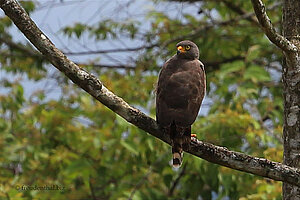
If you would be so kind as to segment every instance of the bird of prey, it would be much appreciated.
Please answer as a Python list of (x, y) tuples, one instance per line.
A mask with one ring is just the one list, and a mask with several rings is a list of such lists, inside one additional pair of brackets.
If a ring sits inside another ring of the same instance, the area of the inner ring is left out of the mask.
[(199, 51), (196, 44), (188, 40), (180, 41), (176, 46), (177, 48), (177, 53), (168, 60), (166, 62), (161, 69), (158, 80), (156, 91), (156, 119), (159, 125), (163, 130), (165, 134), (169, 134), (171, 141), (173, 157), (173, 167), (180, 167), (182, 162), (183, 150), (189, 150), (192, 135), (191, 132), (191, 126), (194, 122), (197, 116), (203, 99), (205, 95), (206, 85), (206, 80), (205, 76), (204, 65), (198, 60), (199, 56)]

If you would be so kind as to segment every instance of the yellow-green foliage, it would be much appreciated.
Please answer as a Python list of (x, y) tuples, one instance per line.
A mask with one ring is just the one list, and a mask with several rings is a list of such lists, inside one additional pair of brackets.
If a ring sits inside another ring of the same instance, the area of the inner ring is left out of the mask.
[[(215, 165), (185, 153), (183, 167), (174, 171), (170, 165), (171, 153), (170, 147), (157, 139), (128, 123), (66, 79), (58, 71), (50, 70), (49, 64), (39, 57), (30, 57), (25, 52), (0, 44), (1, 78), (0, 113), (0, 199), (127, 199), (131, 196), (133, 200), (152, 199), (196, 199), (200, 196), (204, 199), (220, 199), (224, 198), (244, 200), (249, 199), (281, 199), (281, 183)], [(241, 20), (231, 24), (221, 25), (203, 29), (192, 40), (198, 44), (200, 51), (200, 59), (205, 63), (222, 63), (206, 66), (207, 76), (207, 94), (199, 116), (193, 127), (193, 132), (197, 134), (199, 139), (252, 155), (266, 158), (280, 162), (282, 158), (282, 145), (280, 140), (282, 131), (282, 113), (281, 82), (275, 78), (268, 67), (268, 63), (281, 62), (280, 52), (270, 44), (257, 26), (246, 20)], [(107, 20), (93, 25), (80, 23), (63, 28), (66, 37), (80, 39), (84, 33), (88, 33), (97, 43), (99, 39), (128, 37), (132, 38), (141, 37), (146, 42), (158, 42), (162, 44), (171, 39), (191, 33), (198, 28), (208, 26), (211, 22), (209, 15), (193, 13), (183, 13), (182, 18), (173, 18), (166, 12), (154, 10), (147, 14), (146, 18), (151, 24), (151, 28), (144, 35), (140, 35), (141, 22), (135, 19), (122, 22)], [(175, 45), (177, 40), (161, 48), (148, 49), (136, 59), (137, 70), (121, 70), (86, 67), (92, 70), (109, 89), (132, 105), (138, 107), (153, 117), (155, 116), (154, 90), (160, 64), (175, 53)], [(220, 21), (234, 19), (239, 15), (218, 1), (201, 1), (201, 9), (207, 13), (213, 11), (215, 19)], [(56, 91), (61, 91), (63, 95), (53, 98), (50, 88), (33, 91), (22, 83), (22, 79), (13, 80), (6, 76), (14, 77), (23, 76), (34, 82), (41, 80), (55, 80), (54, 87)], [(24, 186), (53, 186), (59, 186), (62, 190), (17, 190)], [(239, 0), (232, 2), (247, 12), (253, 12), (250, 1)], [(280, 21), (280, 8), (267, 12), (275, 23)], [(0, 36), (11, 24), (5, 16), (0, 21)], [(30, 1), (22, 1), (28, 12), (35, 10), (35, 4)], [(240, 58), (223, 64), (222, 61), (234, 57)], [(34, 50), (27, 45), (22, 45), (29, 50)], [(270, 6), (273, 1), (267, 1)], [(11, 39), (16, 40), (12, 34)]]

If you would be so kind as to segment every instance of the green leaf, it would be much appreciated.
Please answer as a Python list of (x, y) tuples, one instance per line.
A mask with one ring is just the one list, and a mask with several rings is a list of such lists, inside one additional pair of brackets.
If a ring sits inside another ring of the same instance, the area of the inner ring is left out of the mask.
[(164, 183), (167, 187), (169, 187), (173, 178), (173, 175), (169, 174), (167, 174), (163, 177)]
[(261, 50), (260, 49), (260, 45), (255, 45), (251, 46), (248, 50), (246, 57), (246, 61), (248, 62), (252, 61), (257, 58), (258, 58)]
[(244, 74), (244, 79), (246, 80), (250, 80), (256, 83), (259, 82), (265, 81), (269, 81), (271, 80), (270, 75), (263, 67), (256, 65), (251, 65), (251, 66), (247, 68)]
[[(71, 163), (66, 169), (65, 171), (67, 172), (68, 176), (72, 179), (78, 177), (79, 175), (85, 178), (88, 178), (91, 173), (92, 175), (92, 171), (93, 171), (89, 162), (85, 159), (80, 159), (82, 160), (76, 160), (72, 162)], [(79, 171), (80, 173), (80, 174), (78, 173)]]
[(80, 23), (76, 23), (73, 29), (74, 32), (78, 39), (80, 37), (81, 35), (85, 30), (86, 26)]
[(240, 61), (235, 61), (235, 62), (223, 64), (220, 70), (219, 75), (220, 79), (223, 79), (230, 74), (236, 72), (241, 71), (245, 66), (244, 62)]
[[(173, 182), (181, 171), (175, 171), (169, 164), (172, 156), (170, 146), (144, 132), (120, 117), (74, 84), (63, 75), (52, 70), (47, 60), (39, 56), (34, 56), (11, 45), (1, 43), (0, 64), (0, 84), (3, 88), (0, 92), (0, 140), (1, 188), (0, 199), (9, 195), (11, 199), (91, 199), (127, 199), (136, 187), (134, 199), (220, 199), (250, 199), (251, 195), (255, 199), (281, 199), (281, 183), (267, 181), (261, 178), (217, 165), (184, 153), (184, 163), (188, 164), (184, 175), (180, 178), (172, 196), (167, 196)], [(257, 26), (246, 20), (240, 20), (235, 23), (228, 23), (224, 26), (212, 26), (212, 20), (229, 21), (238, 15), (221, 2), (204, 0), (200, 8), (195, 7), (191, 9), (170, 1), (167, 5), (174, 13), (165, 10), (156, 4), (164, 0), (149, 0), (151, 8), (146, 6), (145, 12), (141, 13), (145, 5), (136, 0), (131, 3), (120, 1), (116, 5), (104, 6), (96, 15), (85, 16), (85, 8), (82, 16), (75, 13), (76, 20), (64, 20), (62, 29), (63, 35), (57, 34), (57, 45), (63, 47), (64, 39), (71, 37), (73, 41), (84, 36), (85, 49), (80, 49), (80, 45), (75, 45), (74, 51), (102, 50), (157, 45), (153, 48), (145, 48), (140, 51), (103, 54), (80, 57), (76, 61), (92, 65), (83, 68), (98, 75), (105, 86), (132, 105), (147, 111), (150, 117), (155, 117), (155, 98), (153, 92), (159, 71), (159, 67), (176, 52), (177, 38), (192, 39), (199, 47), (201, 61), (221, 62), (241, 55), (245, 59), (207, 67), (208, 102), (201, 107), (207, 111), (204, 116), (199, 116), (193, 125), (193, 132), (197, 133), (199, 138), (217, 145), (225, 146), (231, 150), (243, 151), (254, 156), (267, 156), (273, 160), (281, 161), (283, 148), (274, 135), (278, 136), (282, 133), (283, 113), (282, 85), (278, 84), (280, 73), (272, 70), (272, 77), (269, 76), (268, 67), (255, 66), (256, 61), (262, 60), (267, 63), (281, 62), (282, 58), (281, 52), (272, 46), (262, 32), (257, 31)], [(32, 52), (36, 51), (29, 42), (21, 41), (13, 31), (8, 31), (13, 22), (4, 14), (0, 19), (0, 34), (3, 39), (8, 39)], [(67, 188), (62, 191), (27, 191), (16, 193), (14, 184), (62, 185)], [(92, 64), (109, 62), (110, 65), (119, 60), (125, 65), (126, 60), (137, 68), (132, 70), (96, 67)], [(18, 1), (29, 11), (46, 8), (41, 1)], [(43, 17), (45, 23), (54, 16), (65, 17), (66, 13), (54, 11), (64, 9), (69, 11), (68, 5), (53, 7), (48, 17)], [(250, 1), (237, 0), (230, 3), (248, 12), (252, 12), (252, 6)], [(257, 120), (267, 115), (272, 121), (271, 134), (265, 134), (268, 130)], [(281, 20), (280, 9), (276, 8), (268, 13), (275, 23)], [(86, 5), (72, 4), (70, 9), (75, 11)], [(277, 153), (263, 154), (271, 145)], [(21, 173), (14, 173), (19, 163), (22, 169)], [(274, 81), (277, 87), (273, 87), (266, 80)], [(198, 37), (186, 37), (196, 33)], [(35, 12), (37, 17), (44, 12)], [(140, 18), (140, 13), (148, 18)], [(87, 17), (93, 20), (85, 22)], [(96, 40), (99, 45), (92, 45)], [(29, 78), (30, 84), (24, 83)], [(41, 88), (39, 93), (36, 88)]]
[(121, 139), (120, 144), (128, 150), (135, 155), (137, 155), (140, 153), (136, 150), (136, 146), (130, 143), (126, 142), (124, 141), (126, 140), (122, 140)]
[(20, 1), (20, 3), (24, 9), (25, 9), (27, 13), (29, 13), (35, 10), (35, 3), (32, 1)]

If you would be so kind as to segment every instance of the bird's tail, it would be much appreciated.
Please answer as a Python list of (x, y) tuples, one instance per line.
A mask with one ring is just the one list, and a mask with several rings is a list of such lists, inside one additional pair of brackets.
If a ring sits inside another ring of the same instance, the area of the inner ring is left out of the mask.
[(183, 155), (182, 144), (178, 143), (177, 144), (174, 140), (172, 148), (173, 160), (173, 166), (174, 168), (178, 168), (180, 167), (182, 163)]
[(172, 123), (170, 133), (171, 131), (172, 146), (173, 162), (173, 166), (174, 168), (178, 168), (181, 166), (183, 158), (183, 149), (186, 150), (188, 149), (191, 141), (191, 137), (190, 135), (191, 131), (191, 127), (184, 127), (176, 126), (175, 123)]

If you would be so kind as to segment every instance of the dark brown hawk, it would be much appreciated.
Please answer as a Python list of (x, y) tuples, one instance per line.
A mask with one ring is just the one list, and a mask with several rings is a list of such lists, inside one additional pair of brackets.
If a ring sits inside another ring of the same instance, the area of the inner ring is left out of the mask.
[(191, 127), (197, 116), (203, 99), (205, 94), (206, 86), (206, 80), (205, 76), (204, 65), (198, 60), (199, 56), (199, 51), (197, 45), (190, 41), (186, 40), (180, 42), (176, 45), (177, 49), (177, 54), (170, 58), (163, 66), (158, 79), (156, 98), (156, 119), (161, 128), (164, 130), (165, 134), (169, 134), (172, 142), (173, 164), (174, 167), (180, 167), (182, 162), (183, 149), (188, 151), (191, 140)]

